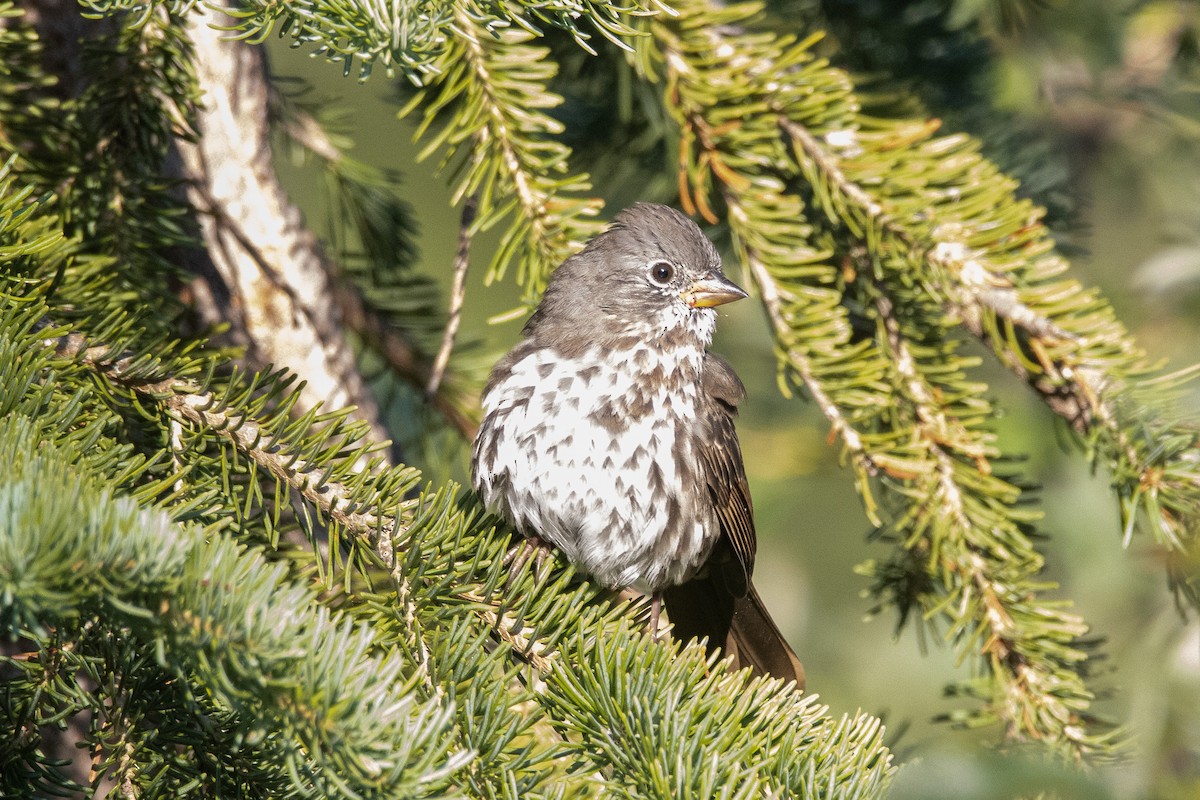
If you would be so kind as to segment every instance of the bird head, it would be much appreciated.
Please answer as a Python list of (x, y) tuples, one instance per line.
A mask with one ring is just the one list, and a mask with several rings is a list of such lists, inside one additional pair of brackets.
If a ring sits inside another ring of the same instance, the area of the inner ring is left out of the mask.
[(610, 227), (555, 271), (530, 326), (535, 329), (544, 325), (559, 327), (558, 335), (586, 337), (600, 343), (614, 336), (654, 337), (670, 334), (698, 337), (707, 346), (714, 330), (716, 306), (746, 297), (746, 293), (722, 274), (720, 255), (694, 221), (670, 207), (642, 202), (618, 214)]

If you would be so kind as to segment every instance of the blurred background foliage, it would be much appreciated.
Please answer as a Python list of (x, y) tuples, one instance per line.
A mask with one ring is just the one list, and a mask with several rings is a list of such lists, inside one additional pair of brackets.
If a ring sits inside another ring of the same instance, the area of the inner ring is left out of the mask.
[[(1048, 577), (1105, 640), (1109, 658), (1091, 684), (1109, 693), (1096, 704), (1100, 715), (1129, 724), (1137, 742), (1123, 760), (1089, 777), (1071, 776), (1039, 761), (979, 755), (997, 732), (966, 733), (938, 720), (954, 706), (937, 689), (959, 678), (949, 650), (911, 626), (896, 636), (894, 617), (870, 618), (865, 581), (854, 566), (880, 554), (853, 488), (826, 439), (827, 423), (811, 405), (779, 395), (770, 334), (760, 308), (748, 301), (723, 313), (715, 348), (732, 360), (751, 392), (739, 425), (755, 502), (762, 554), (758, 574), (763, 595), (806, 664), (811, 688), (838, 713), (862, 709), (884, 716), (903, 769), (894, 791), (897, 797), (989, 797), (1054, 788), (1062, 797), (1200, 797), (1200, 625), (1175, 607), (1154, 551), (1139, 539), (1124, 553), (1118, 510), (1104, 474), (1092, 474), (1070, 445), (1064, 427), (1022, 383), (997, 365), (986, 378), (1007, 416), (997, 421), (1001, 450), (1027, 455), (1026, 473), (1041, 485)], [(1048, 223), (1082, 281), (1101, 288), (1144, 348), (1179, 368), (1200, 359), (1200, 2), (1087, 0), (786, 0), (769, 3), (770, 12), (828, 33), (817, 49), (854, 73), (867, 103), (941, 118), (944, 132), (964, 130), (981, 138), (985, 155), (1021, 180), (1020, 192), (1048, 208)], [(553, 112), (570, 118), (575, 168), (590, 170), (610, 213), (636, 200), (677, 201), (669, 154), (657, 140), (638, 141), (629, 122), (647, 113), (631, 81), (614, 86), (583, 53), (565, 44), (555, 52), (564, 68), (553, 86), (567, 101)], [(273, 73), (287, 98), (311, 101), (327, 127), (354, 141), (353, 157), (388, 171), (412, 163), (414, 124), (397, 120), (397, 82), (372, 81), (359, 86), (275, 39), (270, 45)], [(457, 367), (478, 379), (519, 334), (520, 321), (488, 322), (522, 302), (512, 280), (484, 287), (482, 275), (498, 240), (485, 232), (475, 242)], [(416, 268), (448, 289), (459, 221), (446, 183), (429, 160), (396, 176), (413, 213)], [(338, 229), (317, 187), (322, 172), (296, 152), (276, 150), (283, 180), (315, 229), (325, 237)], [(443, 438), (414, 437), (404, 443), (406, 455), (434, 482), (465, 478), (468, 447), (449, 431)], [(419, 402), (395, 387), (377, 385), (393, 428), (403, 439)], [(1183, 407), (1200, 414), (1200, 394), (1193, 386)], [(727, 255), (727, 272), (736, 279), (742, 267)]]

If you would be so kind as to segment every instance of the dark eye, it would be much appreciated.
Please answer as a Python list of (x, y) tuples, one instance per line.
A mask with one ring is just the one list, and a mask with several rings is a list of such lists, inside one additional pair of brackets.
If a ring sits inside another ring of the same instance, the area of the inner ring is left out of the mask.
[(649, 273), (651, 280), (657, 284), (664, 286), (670, 282), (674, 275), (674, 267), (669, 263), (660, 261), (651, 265)]

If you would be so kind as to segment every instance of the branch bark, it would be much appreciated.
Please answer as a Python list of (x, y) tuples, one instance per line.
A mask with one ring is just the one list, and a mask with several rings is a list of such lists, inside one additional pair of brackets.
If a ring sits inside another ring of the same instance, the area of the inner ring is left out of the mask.
[[(297, 410), (304, 412), (319, 404), (331, 410), (355, 405), (354, 416), (370, 425), (372, 438), (380, 442), (389, 440), (378, 406), (358, 370), (353, 352), (343, 333), (340, 306), (332, 301), (335, 269), (281, 187), (273, 167), (268, 136), (268, 87), (262, 50), (231, 39), (217, 28), (231, 24), (225, 13), (200, 4), (189, 18), (189, 31), (194, 46), (197, 80), (204, 97), (197, 121), (200, 135), (195, 142), (178, 141), (190, 201), (200, 212), (200, 228), (220, 288), (198, 286), (202, 314), (237, 325), (236, 338), (247, 344), (247, 357), (260, 367), (270, 364), (289, 368), (304, 379)], [(228, 297), (228, 308), (210, 299), (223, 294)]]

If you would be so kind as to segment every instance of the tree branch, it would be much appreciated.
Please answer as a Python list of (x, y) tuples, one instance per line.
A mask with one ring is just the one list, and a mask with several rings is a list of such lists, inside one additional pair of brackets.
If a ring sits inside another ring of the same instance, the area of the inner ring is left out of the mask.
[[(152, 382), (131, 381), (125, 374), (134, 363), (135, 356), (112, 351), (106, 345), (89, 345), (83, 334), (69, 333), (44, 342), (61, 357), (79, 360), (95, 369), (107, 378), (140, 394), (152, 397), (181, 418), (199, 426), (210, 429), (227, 439), (242, 453), (307, 500), (312, 506), (371, 544), (381, 563), (390, 570), (396, 566), (392, 540), (405, 531), (397, 516), (382, 516), (354, 508), (349, 487), (325, 479), (326, 466), (308, 463), (279, 445), (267, 445), (272, 436), (251, 419), (221, 410), (218, 398), (192, 381), (170, 378)], [(401, 504), (397, 511), (407, 511), (416, 507), (417, 501), (411, 500)], [(38, 327), (44, 329), (53, 327), (49, 320), (43, 320)]]
[[(1092, 697), (1077, 670), (1085, 655), (1075, 644), (1087, 630), (1081, 619), (1041, 602), (1030, 579), (1043, 563), (1020, 527), (1025, 516), (1012, 507), (1020, 491), (991, 472), (992, 449), (964, 420), (986, 410), (969, 401), (960, 409), (942, 395), (970, 397), (970, 387), (960, 385), (957, 362), (942, 352), (933, 357), (952, 388), (931, 383), (900, 329), (890, 297), (878, 294), (874, 310), (884, 329), (870, 351), (854, 344), (846, 318), (846, 291), (831, 287), (868, 277), (879, 262), (914, 252), (934, 267), (932, 280), (920, 273), (917, 297), (927, 296), (933, 313), (951, 297), (1002, 313), (1026, 334), (1059, 335), (1068, 343), (1077, 339), (1026, 305), (1012, 285), (987, 285), (983, 266), (950, 246), (921, 248), (919, 237), (899, 224), (887, 204), (848, 176), (837, 158), (805, 128), (784, 115), (795, 95), (807, 97), (815, 78), (804, 45), (696, 22), (676, 33), (665, 24), (653, 28), (667, 76), (667, 104), (682, 128), (680, 190), (704, 214), (706, 193), (720, 193), (732, 234), (761, 294), (781, 359), (796, 372), (863, 475), (885, 474), (884, 489), (905, 508), (896, 526), (907, 530), (900, 554), (919, 561), (912, 571), (926, 582), (914, 589), (926, 615), (946, 618), (960, 654), (979, 655), (992, 676), (983, 689), (984, 717), (1000, 719), (1010, 737), (1046, 740), (1077, 757), (1105, 746), (1084, 718)], [(790, 182), (805, 180), (842, 238), (847, 228), (853, 244), (878, 259), (856, 273), (846, 265), (840, 275), (824, 263), (839, 246), (826, 241), (826, 254), (806, 244), (814, 231), (805, 223), (803, 201), (791, 194)], [(834, 293), (820, 326), (782, 297), (792, 279), (818, 299)], [(813, 361), (804, 345), (856, 352), (857, 375), (834, 356)], [(847, 414), (859, 412), (870, 427), (862, 434), (851, 425)], [(869, 517), (876, 521), (870, 489), (860, 482)], [(884, 365), (880, 380), (862, 378)], [(761, 114), (745, 114), (746, 104), (762, 110)], [(828, 111), (809, 111), (823, 120)]]
[[(338, 307), (343, 323), (362, 337), (366, 344), (378, 352), (396, 374), (416, 388), (423, 388), (427, 385), (431, 372), (430, 364), (424, 354), (414, 347), (409, 339), (368, 306), (361, 294), (353, 288), (338, 281), (332, 287), (332, 300)], [(449, 380), (443, 379), (437, 394), (428, 399), (430, 403), (465, 440), (473, 441), (479, 424), (472, 413), (463, 408), (462, 392), (450, 391)], [(454, 373), (449, 371), (448, 376), (453, 377)]]
[[(825, 418), (829, 421), (833, 435), (841, 439), (854, 460), (857, 468), (871, 477), (877, 473), (879, 468), (865, 446), (861, 436), (829, 395), (820, 381), (816, 378), (810, 356), (797, 346), (789, 346), (786, 351), (786, 356)], [(743, 245), (743, 253), (777, 339), (785, 341), (789, 338), (790, 329), (782, 309), (779, 286), (753, 248)], [(739, 220), (749, 221), (738, 202), (737, 196), (723, 184), (723, 194), (736, 232), (740, 227)]]
[[(1099, 420), (1113, 436), (1122, 437), (1111, 410), (1102, 399), (1114, 387), (1101, 371), (1078, 365), (1067, 355), (1086, 343), (1022, 301), (1011, 281), (980, 263), (979, 254), (958, 241), (934, 239), (920, 238), (891, 213), (865, 189), (847, 176), (835, 155), (801, 124), (782, 115), (778, 117), (780, 128), (828, 181), (866, 220), (888, 234), (909, 251), (919, 255), (941, 278), (937, 287), (946, 299), (946, 307), (961, 320), (965, 328), (988, 345), (1004, 364), (1021, 376), (1043, 399), (1050, 409), (1065, 419), (1079, 434), (1086, 434), (1095, 420)], [(990, 315), (1023, 332), (1030, 347), (1040, 355), (1041, 374), (1028, 369), (1020, 357), (989, 334), (984, 320)], [(942, 231), (953, 232), (953, 226), (942, 226)], [(1064, 353), (1051, 358), (1051, 352)]]
[[(1095, 746), (1088, 739), (1083, 720), (1072, 705), (1086, 708), (1092, 697), (1076, 674), (1067, 680), (1045, 656), (1030, 651), (1028, 633), (1016, 624), (1010, 611), (1012, 590), (994, 576), (995, 568), (977, 542), (979, 525), (971, 518), (955, 472), (955, 458), (948, 447), (961, 449), (962, 435), (948, 435), (947, 425), (957, 424), (936, 410), (943, 405), (924, 377), (901, 329), (890, 298), (881, 293), (875, 303), (902, 390), (918, 420), (915, 428), (926, 450), (934, 456), (937, 490), (921, 492), (938, 502), (925, 513), (949, 520), (955, 532), (947, 534), (961, 551), (960, 557), (944, 556), (939, 561), (942, 568), (955, 576), (965, 609), (973, 585), (983, 612), (976, 619), (988, 629), (979, 647), (996, 677), (1009, 675), (1003, 703), (1015, 705), (1013, 710), (997, 709), (1010, 739), (1047, 737), (1046, 722), (1050, 723), (1054, 737), (1068, 742), (1077, 758)], [(1086, 634), (1088, 629), (1080, 616), (1047, 610), (1054, 618), (1053, 637), (1073, 642)], [(971, 444), (963, 453), (977, 463), (985, 454)], [(1022, 569), (1030, 573), (1041, 567), (1040, 560)], [(1044, 688), (1052, 683), (1060, 684), (1057, 691), (1048, 694)], [(1070, 651), (1075, 661), (1084, 660), (1083, 652)], [(1035, 597), (1029, 592), (1020, 602), (1032, 603)], [(1029, 721), (1041, 718), (1044, 722), (1033, 724)]]
[[(353, 491), (347, 485), (326, 479), (328, 466), (309, 463), (279, 444), (268, 444), (272, 437), (254, 419), (224, 410), (218, 397), (192, 381), (170, 378), (149, 382), (130, 378), (127, 374), (136, 361), (133, 354), (116, 352), (104, 345), (90, 345), (83, 334), (75, 332), (43, 340), (57, 355), (86, 364), (111, 381), (153, 399), (180, 418), (214, 432), (227, 440), (241, 453), (288, 486), (311, 505), (368, 544), (375, 556), (391, 575), (400, 604), (409, 618), (410, 630), (417, 630), (412, 604), (413, 593), (402, 571), (395, 547), (407, 533), (405, 517), (420, 510), (420, 499), (402, 501), (387, 515), (363, 508), (352, 500)], [(539, 640), (537, 629), (503, 609), (502, 602), (486, 598), (464, 591), (463, 599), (476, 604), (475, 613), (497, 636), (513, 646), (514, 654), (546, 673), (553, 667), (553, 656)], [(418, 661), (425, 666), (430, 656), (418, 636)], [(40, 320), (36, 330), (47, 330), (55, 327), (49, 319)]]
[(337, 306), (330, 303), (333, 269), (278, 183), (271, 161), (267, 120), (268, 93), (261, 50), (229, 38), (218, 28), (231, 22), (223, 13), (202, 5), (189, 16), (189, 31), (195, 50), (196, 78), (205, 95), (198, 126), (202, 135), (194, 142), (177, 140), (193, 205), (208, 212), (200, 216), (201, 230), (216, 269), (245, 325), (244, 334), (261, 363), (287, 367), (305, 378), (298, 405), (303, 411), (320, 405), (336, 409), (355, 406), (354, 416), (370, 425), (372, 438), (383, 443), (389, 439), (377, 406), (357, 368), (354, 354), (344, 337)]

